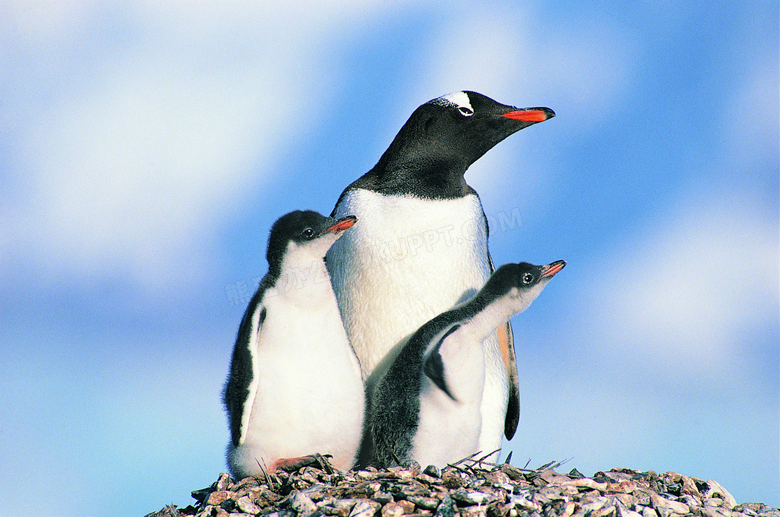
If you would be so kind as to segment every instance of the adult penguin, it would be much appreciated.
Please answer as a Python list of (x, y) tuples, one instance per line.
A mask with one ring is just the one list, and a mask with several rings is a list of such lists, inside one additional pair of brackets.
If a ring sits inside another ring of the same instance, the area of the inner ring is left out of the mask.
[[(326, 261), (347, 333), (358, 357), (369, 394), (372, 388), (373, 371), (385, 369), (394, 356), (394, 350), (426, 321), (473, 296), (485, 283), (494, 269), (488, 250), (488, 225), (478, 193), (466, 183), (464, 175), (468, 167), (495, 145), (514, 132), (555, 116), (549, 108), (520, 109), (502, 104), (474, 91), (463, 91), (433, 99), (416, 109), (375, 166), (343, 190), (331, 215), (337, 218), (352, 214), (362, 222), (329, 249)], [(480, 449), (486, 453), (500, 450), (502, 433), (509, 439), (514, 435), (519, 417), (519, 399), (517, 375), (511, 326), (508, 322), (484, 342), (486, 375), (482, 409), (483, 428), (480, 438)]]

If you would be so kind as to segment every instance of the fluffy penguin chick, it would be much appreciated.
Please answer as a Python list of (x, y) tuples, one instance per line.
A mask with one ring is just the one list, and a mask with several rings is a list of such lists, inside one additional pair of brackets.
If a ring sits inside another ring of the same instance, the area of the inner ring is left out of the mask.
[(228, 415), (231, 439), (227, 449), (227, 464), (236, 479), (252, 476), (300, 461), (303, 457), (317, 453), (332, 455), (332, 465), (344, 471), (352, 466), (360, 440), (365, 401), (359, 364), (347, 337), (324, 261), (325, 254), (334, 242), (358, 220), (351, 215), (338, 220), (310, 211), (296, 211), (282, 217), (274, 223), (269, 238), (267, 254), (269, 269), (247, 309), (241, 322), (223, 395)]
[(560, 260), (544, 266), (537, 266), (526, 263), (504, 265), (494, 272), (482, 289), (469, 301), (437, 316), (420, 327), (403, 346), (390, 366), (373, 383), (361, 453), (366, 462), (377, 467), (387, 467), (414, 459), (421, 465), (443, 466), (479, 452), (479, 438), (482, 425), (480, 409), (486, 372), (482, 342), (511, 316), (526, 309), (552, 278), (567, 262)]
[[(336, 243), (328, 253), (327, 263), (347, 333), (354, 347), (366, 379), (404, 341), (426, 321), (473, 296), (486, 282), (493, 270), (488, 250), (488, 225), (478, 193), (463, 179), (467, 168), (497, 144), (513, 133), (553, 117), (553, 111), (544, 107), (519, 109), (496, 101), (474, 91), (462, 91), (431, 100), (415, 110), (375, 166), (343, 191), (331, 215), (338, 218), (351, 213), (360, 219), (360, 224)], [(495, 450), (501, 447), (502, 434), (511, 439), (515, 431), (519, 415), (519, 394), (511, 328), (508, 323), (489, 336), (485, 348), (487, 371), (483, 404), (483, 450)]]

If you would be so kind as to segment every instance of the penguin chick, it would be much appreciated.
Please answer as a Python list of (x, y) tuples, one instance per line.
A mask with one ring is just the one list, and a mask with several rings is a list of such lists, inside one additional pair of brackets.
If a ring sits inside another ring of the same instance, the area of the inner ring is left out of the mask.
[[(356, 215), (362, 222), (328, 251), (327, 264), (347, 332), (357, 354), (365, 378), (423, 323), (473, 296), (485, 283), (494, 269), (488, 252), (488, 225), (478, 193), (463, 178), (468, 167), (493, 147), (511, 134), (555, 116), (553, 110), (543, 107), (521, 109), (500, 103), (478, 92), (462, 91), (437, 98), (417, 107), (374, 167), (344, 189), (335, 206), (332, 216)], [(487, 338), (485, 349), (488, 370), (483, 401), (483, 450), (499, 450), (503, 434), (509, 439), (515, 434), (520, 411), (518, 383), (511, 326), (508, 322)]]
[(364, 391), (359, 364), (345, 332), (324, 260), (327, 251), (358, 218), (349, 216), (336, 220), (312, 211), (295, 211), (277, 219), (271, 230), (267, 248), (268, 273), (264, 276), (241, 321), (223, 397), (228, 416), (231, 439), (227, 449), (227, 464), (236, 479), (253, 476), (298, 462), (305, 456), (317, 453), (331, 455), (333, 467), (345, 470), (352, 466), (360, 439), (365, 405)]
[(443, 467), (480, 451), (479, 444), (482, 421), (480, 409), (485, 379), (485, 361), (482, 342), (511, 316), (526, 309), (552, 278), (567, 263), (561, 260), (541, 267), (525, 263), (504, 265), (494, 272), (482, 289), (470, 300), (428, 321), (410, 337), (386, 371), (375, 373), (381, 377), (374, 381), (366, 418), (365, 433), (360, 455), (371, 465), (381, 468), (416, 460), (419, 464)]

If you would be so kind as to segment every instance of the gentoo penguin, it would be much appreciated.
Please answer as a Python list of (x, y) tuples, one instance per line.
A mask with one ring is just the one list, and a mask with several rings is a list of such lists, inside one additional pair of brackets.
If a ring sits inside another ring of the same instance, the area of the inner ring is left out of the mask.
[(326, 252), (358, 219), (352, 215), (335, 220), (312, 211), (296, 211), (279, 218), (271, 229), (267, 252), (269, 268), (243, 317), (233, 352), (229, 375), (223, 393), (223, 400), (227, 410), (231, 437), (227, 450), (227, 463), (235, 478), (239, 479), (295, 464), (306, 456), (318, 453), (332, 455), (332, 466), (346, 471), (353, 465), (361, 434), (365, 402), (360, 367), (346, 334), (324, 262)]
[[(341, 194), (331, 215), (335, 218), (354, 213), (362, 222), (331, 248), (326, 261), (347, 332), (360, 362), (364, 378), (368, 376), (393, 349), (426, 321), (474, 295), (494, 270), (488, 251), (488, 225), (479, 196), (465, 181), (464, 174), (468, 167), (496, 144), (514, 132), (555, 116), (549, 108), (520, 109), (502, 104), (476, 92), (462, 91), (434, 99), (417, 108), (373, 168), (346, 188)], [(507, 323), (485, 343), (487, 375), (483, 400), (483, 435), (480, 441), (482, 451), (500, 450), (502, 433), (509, 439), (514, 435), (519, 417), (519, 394), (511, 327)]]
[(402, 347), (390, 366), (375, 382), (366, 417), (366, 432), (361, 452), (367, 463), (381, 468), (416, 460), (419, 464), (443, 467), (480, 451), (481, 407), (485, 377), (483, 341), (511, 316), (526, 309), (556, 273), (562, 269), (567, 262), (560, 260), (540, 267), (525, 263), (505, 265), (496, 270), (478, 293), (468, 301), (431, 319), (416, 331)]

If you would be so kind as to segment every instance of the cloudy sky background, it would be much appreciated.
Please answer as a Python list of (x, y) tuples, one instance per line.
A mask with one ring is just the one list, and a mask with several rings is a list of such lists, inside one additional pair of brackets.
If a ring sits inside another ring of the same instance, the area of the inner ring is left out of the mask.
[(451, 91), (474, 89), (509, 105), (552, 107), (558, 116), (514, 135), (489, 152), (466, 173), (493, 222), (490, 246), (496, 263), (566, 259), (570, 264), (515, 323), (522, 406), (518, 435), (504, 447), (518, 465), (568, 459), (562, 470), (577, 469), (588, 475), (615, 467), (677, 472), (721, 482), (740, 502), (757, 501), (780, 507), (780, 385), (778, 155), (778, 3), (601, 2), (580, 7), (567, 2), (493, 2), (489, 7), (463, 2), (286, 2), (282, 5), (161, 1), (126, 2), (5, 2), (0, 5), (0, 492), (0, 515), (144, 515), (169, 503), (190, 504), (189, 491), (209, 485), (225, 467), (226, 423), (219, 398), (248, 286), (264, 273), (267, 230), (277, 217), (299, 207), (329, 213), (341, 189), (373, 165), (418, 104)]

